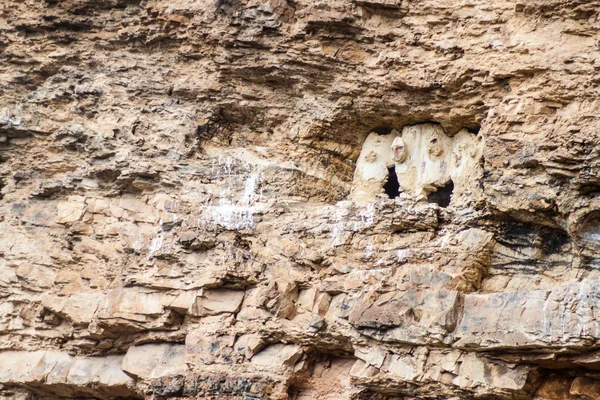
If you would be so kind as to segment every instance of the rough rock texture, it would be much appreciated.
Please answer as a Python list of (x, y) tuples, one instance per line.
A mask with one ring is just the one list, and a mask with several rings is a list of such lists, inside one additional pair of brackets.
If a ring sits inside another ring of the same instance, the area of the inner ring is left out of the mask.
[(514, 399), (565, 400), (600, 399), (600, 4), (597, 0), (2, 0), (0, 12), (0, 399), (96, 398), (101, 399)]

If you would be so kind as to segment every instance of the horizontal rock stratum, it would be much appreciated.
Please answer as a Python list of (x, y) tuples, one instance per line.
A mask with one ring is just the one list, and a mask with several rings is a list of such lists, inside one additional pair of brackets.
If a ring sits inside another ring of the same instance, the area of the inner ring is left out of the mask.
[(0, 7), (0, 399), (33, 399), (406, 400), (599, 400), (600, 394), (600, 3), (595, 0), (170, 0), (3, 0)]

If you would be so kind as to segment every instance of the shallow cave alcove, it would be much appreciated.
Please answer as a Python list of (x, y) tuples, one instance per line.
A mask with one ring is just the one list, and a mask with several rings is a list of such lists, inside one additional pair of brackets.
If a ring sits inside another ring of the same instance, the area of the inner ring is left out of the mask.
[(429, 203), (435, 203), (444, 208), (448, 207), (450, 203), (452, 194), (454, 187), (453, 181), (451, 179), (447, 184), (441, 187), (438, 187), (436, 191), (428, 194), (427, 198)]
[(388, 175), (387, 180), (383, 187), (384, 191), (389, 196), (390, 200), (399, 196), (399, 191), (400, 187), (396, 173), (395, 166), (393, 166), (388, 168)]

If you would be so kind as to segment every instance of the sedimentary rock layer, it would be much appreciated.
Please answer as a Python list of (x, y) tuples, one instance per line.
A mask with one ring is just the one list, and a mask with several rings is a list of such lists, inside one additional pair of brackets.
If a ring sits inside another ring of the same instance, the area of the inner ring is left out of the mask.
[(328, 1), (300, 0), (3, 0), (0, 13), (0, 399), (94, 398), (99, 399), (517, 399), (555, 400), (600, 399), (600, 174), (600, 3), (589, 0), (340, 0)]

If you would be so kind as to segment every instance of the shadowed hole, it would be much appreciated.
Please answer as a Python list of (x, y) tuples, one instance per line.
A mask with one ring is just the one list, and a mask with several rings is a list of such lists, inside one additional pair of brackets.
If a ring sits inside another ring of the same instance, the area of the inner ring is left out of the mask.
[(445, 186), (437, 188), (437, 191), (429, 193), (427, 198), (429, 203), (436, 203), (441, 207), (446, 208), (450, 204), (451, 198), (452, 193), (454, 188), (453, 180), (450, 180)]
[(400, 187), (395, 169), (395, 166), (393, 166), (388, 168), (388, 174), (387, 181), (383, 187), (386, 193), (391, 199), (395, 198), (399, 196), (399, 189)]
[(378, 134), (379, 135), (387, 135), (391, 133), (393, 129), (394, 128), (390, 127), (381, 126), (373, 129), (372, 131)]

